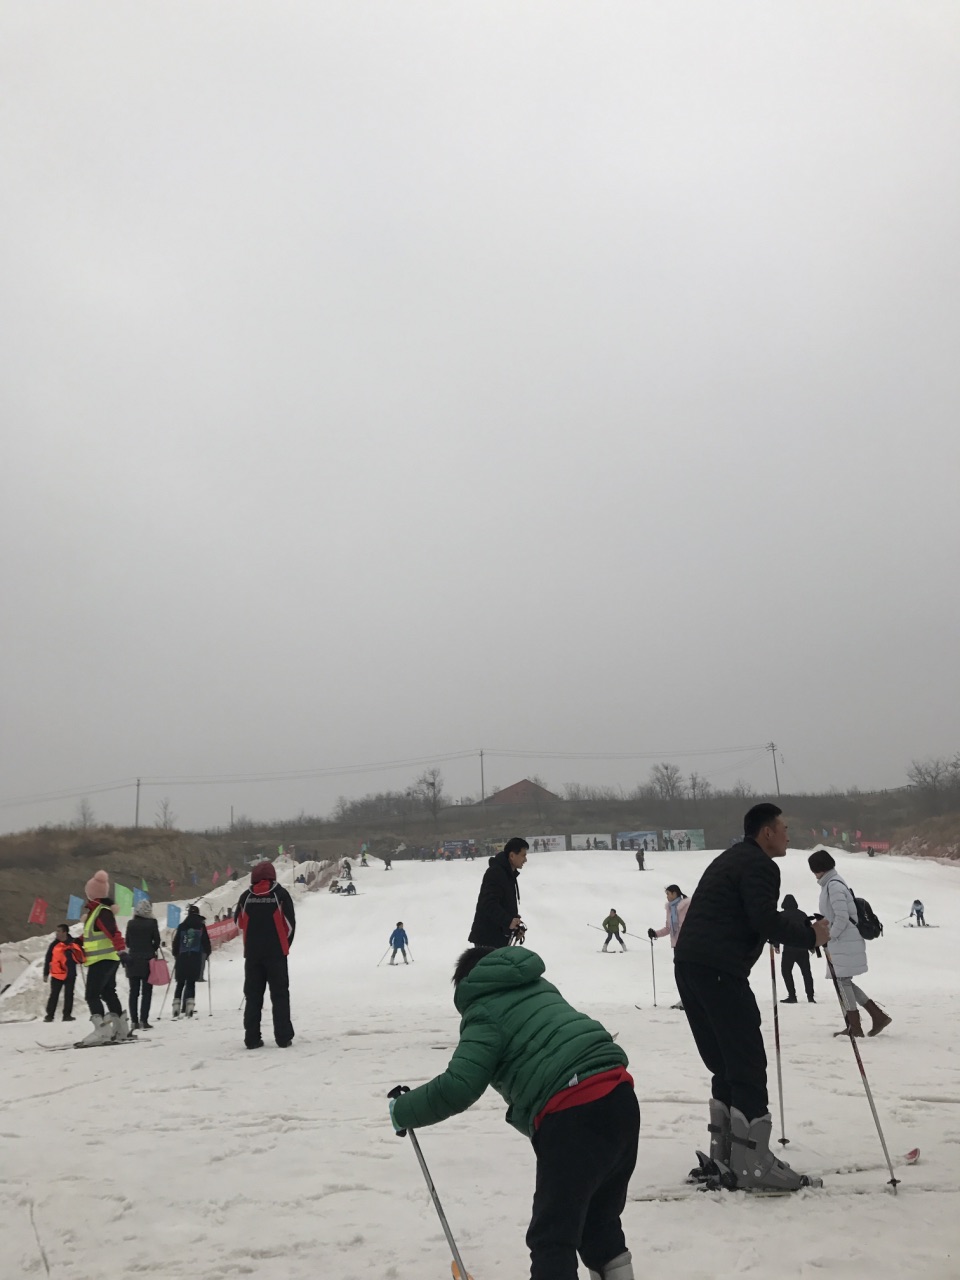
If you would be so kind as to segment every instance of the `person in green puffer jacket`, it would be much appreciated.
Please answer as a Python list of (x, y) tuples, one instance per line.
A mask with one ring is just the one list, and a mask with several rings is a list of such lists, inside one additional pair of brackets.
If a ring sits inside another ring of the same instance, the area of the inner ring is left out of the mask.
[(626, 1054), (599, 1022), (573, 1008), (544, 977), (543, 959), (526, 948), (473, 947), (461, 954), (454, 975), (454, 1003), (461, 1015), (460, 1040), (445, 1071), (424, 1085), (391, 1100), (390, 1113), (396, 1132), (435, 1124), (471, 1107), (491, 1084), (508, 1104), (506, 1121), (532, 1140), (538, 1163), (532, 1219), (525, 1239), (531, 1253), (531, 1280), (578, 1280), (577, 1254), (590, 1270), (591, 1280), (633, 1280), (634, 1275), (620, 1220), (637, 1154), (640, 1117)]

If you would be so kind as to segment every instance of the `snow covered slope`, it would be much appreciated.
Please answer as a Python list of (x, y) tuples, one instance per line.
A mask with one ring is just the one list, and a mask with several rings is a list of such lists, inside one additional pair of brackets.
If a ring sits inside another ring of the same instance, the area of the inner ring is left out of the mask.
[[(214, 1017), (208, 1018), (206, 988), (198, 988), (199, 1017), (188, 1023), (163, 1020), (134, 1046), (50, 1055), (35, 1045), (76, 1039), (87, 1023), (0, 1025), (0, 1220), (3, 1224), (5, 1275), (44, 1276), (41, 1245), (55, 1280), (86, 1280), (104, 1275), (218, 1280), (235, 1277), (421, 1280), (449, 1275), (449, 1254), (409, 1142), (392, 1135), (384, 1094), (395, 1083), (417, 1084), (442, 1068), (458, 1033), (449, 974), (467, 935), (484, 861), (357, 868), (358, 896), (306, 895), (291, 961), (295, 1046), (266, 1049), (245, 1052), (240, 1023), (243, 960), (235, 943), (216, 955), (212, 966)], [(884, 939), (868, 944), (871, 971), (861, 983), (895, 1018), (889, 1031), (861, 1045), (892, 1154), (922, 1148), (921, 1164), (897, 1170), (904, 1183), (896, 1200), (886, 1192), (881, 1152), (848, 1042), (831, 1038), (841, 1019), (817, 961), (817, 1004), (781, 1007), (789, 1159), (802, 1170), (824, 1174), (827, 1188), (784, 1200), (629, 1201), (624, 1220), (638, 1275), (648, 1280), (786, 1276), (948, 1279), (959, 1275), (960, 1119), (957, 935), (960, 928), (960, 871), (927, 862), (840, 855), (840, 868), (888, 926)], [(712, 853), (652, 854), (652, 869), (640, 875), (630, 853), (532, 855), (520, 879), (528, 940), (565, 996), (616, 1030), (630, 1057), (644, 1120), (632, 1198), (679, 1185), (705, 1135), (708, 1083), (674, 994), (668, 940), (656, 943), (658, 1009), (652, 1008), (649, 942), (635, 938), (627, 955), (599, 953), (598, 925), (612, 905), (637, 935), (663, 923), (663, 885), (676, 880), (689, 894)], [(533, 1188), (534, 1162), (526, 1140), (504, 1124), (501, 1100), (490, 1091), (470, 1112), (419, 1135), (465, 1262), (477, 1280), (518, 1280), (529, 1272), (524, 1236)], [(784, 885), (810, 911), (818, 897), (803, 854), (792, 851), (781, 865)], [(408, 928), (415, 964), (376, 967), (398, 919)], [(939, 929), (915, 930), (893, 923), (917, 895)], [(769, 963), (764, 955), (752, 978), (771, 1033)]]

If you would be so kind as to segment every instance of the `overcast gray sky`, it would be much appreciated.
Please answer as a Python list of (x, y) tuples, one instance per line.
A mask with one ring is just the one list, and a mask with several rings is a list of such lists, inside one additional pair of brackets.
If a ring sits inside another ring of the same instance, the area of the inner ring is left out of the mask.
[[(782, 744), (786, 787), (899, 786), (912, 756), (955, 753), (960, 696), (960, 430), (960, 11), (954, 3), (477, 2), (8, 3), (0, 13), (0, 254), (2, 258), (2, 801), (129, 778), (271, 773), (435, 756), (455, 796), (479, 789), (478, 761), (439, 757), (479, 746), (588, 754)], [(153, 788), (142, 801), (148, 822), (162, 793), (186, 825), (327, 810), (337, 795), (408, 784), (415, 767), (293, 782)], [(650, 761), (489, 760), (487, 788), (539, 771), (547, 781), (637, 782)], [(716, 779), (769, 785), (770, 764), (747, 753), (677, 761)], [(77, 799), (0, 808), (0, 830), (72, 818)], [(90, 796), (98, 818), (130, 821), (130, 790)]]

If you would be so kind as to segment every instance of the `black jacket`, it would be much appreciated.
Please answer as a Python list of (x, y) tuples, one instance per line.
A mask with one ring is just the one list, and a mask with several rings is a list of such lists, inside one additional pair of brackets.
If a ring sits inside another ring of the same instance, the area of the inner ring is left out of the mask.
[(172, 945), (173, 954), (176, 958), (175, 967), (175, 974), (178, 979), (183, 978), (199, 979), (203, 971), (204, 957), (211, 954), (211, 944), (204, 917), (198, 913), (188, 913), (175, 932)]
[[(794, 924), (801, 927), (809, 922), (811, 918), (799, 909), (796, 898), (789, 894), (784, 897), (782, 904), (782, 914)], [(802, 947), (786, 944), (783, 948), (784, 954), (791, 953), (804, 953), (808, 950), (807, 946)]]
[(159, 951), (161, 943), (158, 922), (154, 917), (142, 917), (134, 915), (128, 923), (125, 934), (127, 949), (127, 959), (126, 970), (128, 977), (144, 978), (148, 977), (150, 960), (156, 956)]
[(708, 867), (692, 896), (674, 954), (675, 962), (699, 964), (747, 978), (767, 941), (782, 945), (812, 950), (815, 944), (813, 930), (805, 920), (798, 921), (777, 910), (780, 886), (780, 872), (773, 859), (767, 856), (753, 839), (747, 838), (719, 855)]
[(474, 945), (500, 947), (508, 944), (511, 921), (519, 916), (518, 870), (512, 867), (507, 853), (501, 852), (489, 859), (487, 870), (484, 874), (478, 898), (474, 920), (468, 939)]
[(296, 924), (293, 900), (288, 891), (275, 882), (262, 881), (241, 893), (234, 916), (244, 939), (244, 956), (249, 959), (264, 960), (286, 957), (293, 942)]

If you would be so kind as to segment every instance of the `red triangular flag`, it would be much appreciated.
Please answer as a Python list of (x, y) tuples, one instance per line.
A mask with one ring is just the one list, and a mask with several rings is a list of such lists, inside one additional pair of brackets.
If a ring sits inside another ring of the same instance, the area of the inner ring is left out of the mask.
[(33, 924), (44, 925), (46, 922), (48, 903), (38, 896), (34, 901), (27, 923)]

